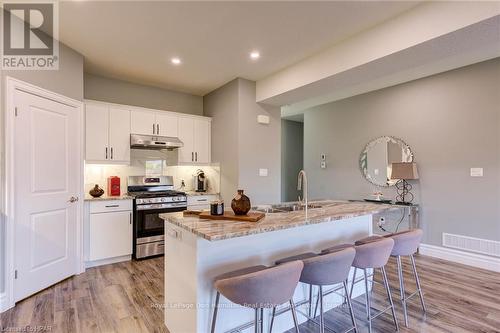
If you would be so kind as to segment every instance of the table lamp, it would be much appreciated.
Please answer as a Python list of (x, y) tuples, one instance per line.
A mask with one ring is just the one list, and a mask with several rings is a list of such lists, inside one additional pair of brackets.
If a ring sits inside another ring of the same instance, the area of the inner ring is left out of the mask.
[(396, 204), (411, 205), (414, 197), (411, 191), (413, 186), (406, 181), (409, 180), (415, 180), (419, 178), (418, 176), (417, 165), (415, 162), (403, 162), (401, 163), (392, 163), (392, 168), (391, 179), (398, 180), (395, 185), (397, 190)]

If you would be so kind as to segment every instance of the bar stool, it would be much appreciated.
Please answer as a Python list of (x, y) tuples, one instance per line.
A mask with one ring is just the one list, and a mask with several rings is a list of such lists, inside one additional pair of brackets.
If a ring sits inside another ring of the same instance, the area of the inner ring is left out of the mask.
[(215, 278), (214, 287), (217, 290), (211, 329), (211, 333), (215, 332), (216, 322), (219, 302), (221, 294), (234, 303), (246, 307), (255, 309), (255, 318), (254, 322), (255, 332), (259, 333), (263, 333), (263, 322), (262, 317), (264, 308), (273, 308), (289, 301), (295, 326), (296, 331), (299, 332), (294, 303), (292, 298), (300, 277), (304, 264), (300, 261), (293, 261), (283, 265), (270, 267), (262, 266), (254, 266), (222, 274)]
[[(396, 258), (400, 290), (400, 298), (402, 303), (405, 325), (408, 328), (407, 301), (418, 293), (423, 311), (426, 314), (426, 308), (421, 287), (420, 282), (415, 263), (414, 254), (416, 253), (422, 237), (423, 233), (422, 229), (415, 229), (413, 230), (405, 231), (384, 236), (394, 240), (394, 247), (391, 253), (391, 256)], [(409, 296), (406, 296), (401, 256), (410, 256), (414, 276), (416, 283), (417, 291)]]
[[(354, 272), (353, 281), (351, 287), (350, 295), (352, 295), (354, 284), (363, 280), (364, 280), (366, 296), (366, 304), (365, 304), (368, 323), (368, 328), (370, 333), (372, 332), (372, 320), (389, 310), (391, 310), (396, 331), (399, 331), (399, 327), (396, 316), (385, 267), (387, 263), (394, 245), (394, 241), (390, 238), (386, 238), (377, 236), (373, 237), (373, 236), (358, 241), (355, 243), (356, 255), (353, 262)], [(371, 302), (368, 284), (368, 278), (370, 277), (368, 274), (367, 269), (377, 269), (378, 267), (381, 271), (383, 276), (383, 283), (386, 290), (390, 305), (390, 306), (373, 316), (371, 314)], [(364, 273), (364, 277), (356, 282), (356, 277), (357, 269), (362, 269)]]
[[(323, 314), (323, 287), (329, 285), (342, 284), (349, 309), (353, 326), (347, 332), (353, 330), (357, 333), (357, 328), (349, 295), (347, 288), (347, 280), (354, 257), (356, 252), (354, 247), (350, 246), (336, 251), (319, 255), (312, 253), (307, 253), (296, 256), (285, 258), (277, 261), (277, 264), (285, 264), (289, 260), (293, 260), (300, 257), (304, 264), (304, 267), (299, 281), (306, 284), (319, 287), (319, 291), (318, 295), (320, 310), (320, 323), (319, 321), (320, 332), (323, 333), (325, 329)], [(271, 330), (275, 314), (275, 309), (273, 309), (273, 313), (271, 321)], [(311, 306), (312, 289), (310, 289), (309, 301)], [(310, 315), (306, 316), (318, 325)]]

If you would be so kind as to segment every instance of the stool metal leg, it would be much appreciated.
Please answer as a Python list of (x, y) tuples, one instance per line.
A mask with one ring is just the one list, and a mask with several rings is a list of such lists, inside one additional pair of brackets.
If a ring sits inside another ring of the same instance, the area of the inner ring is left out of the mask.
[(366, 302), (366, 311), (368, 322), (368, 329), (369, 333), (373, 332), (372, 331), (371, 314), (371, 305), (370, 294), (368, 284), (368, 277), (367, 270), (365, 269), (363, 269), (364, 273), (365, 290)]
[(220, 298), (220, 294), (218, 291), (216, 294), (216, 298), (214, 308), (212, 323), (211, 329), (211, 333), (214, 333), (215, 331), (216, 320), (217, 318), (218, 306)]
[(405, 327), (408, 327), (408, 320), (407, 309), (406, 298), (404, 282), (403, 272), (401, 260), (401, 256), (397, 256), (396, 261), (397, 259), (397, 266), (399, 282), (400, 294), (400, 298), (402, 303), (403, 313), (404, 317)]
[(272, 330), (274, 322), (276, 310), (276, 307), (273, 307), (272, 312), (271, 320), (270, 324), (269, 333), (272, 333)]
[(349, 309), (350, 314), (352, 322), (354, 328), (354, 332), (357, 333), (357, 327), (356, 323), (352, 306), (350, 297), (348, 291), (347, 285), (347, 281), (343, 282), (343, 283), (345, 295), (346, 295), (345, 300)]
[(313, 284), (309, 285), (309, 301), (308, 316), (311, 317), (312, 311), (312, 297), (313, 293), (312, 288), (314, 287), (311, 285)]
[(319, 294), (320, 312), (320, 333), (324, 333), (324, 323), (323, 306), (323, 293), (322, 286), (319, 286)]
[(289, 301), (291, 310), (294, 323), (296, 333), (299, 333), (299, 330), (297, 316), (296, 312), (295, 305), (292, 299)]
[(418, 290), (421, 303), (424, 313), (427, 311), (426, 308), (425, 304), (421, 287), (419, 278), (416, 267), (415, 260), (413, 255), (410, 255), (412, 265), (417, 287)]
[(357, 268), (355, 267), (354, 269), (352, 282), (350, 290), (350, 294), (349, 294), (351, 299), (352, 299), (352, 295), (355, 282), (356, 278)]
[(385, 288), (386, 289), (390, 304), (393, 318), (396, 329), (396, 331), (399, 331), (399, 326), (397, 320), (394, 306), (391, 293), (390, 291), (390, 287), (388, 282), (387, 275), (384, 267), (381, 268), (382, 271)]

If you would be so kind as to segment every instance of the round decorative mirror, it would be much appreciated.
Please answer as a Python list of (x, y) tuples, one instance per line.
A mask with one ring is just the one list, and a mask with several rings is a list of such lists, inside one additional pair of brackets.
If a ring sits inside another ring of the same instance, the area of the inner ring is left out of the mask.
[(366, 180), (375, 185), (385, 187), (394, 186), (397, 180), (391, 179), (392, 163), (401, 162), (413, 162), (414, 157), (410, 148), (403, 140), (390, 136), (383, 136), (369, 142), (361, 153), (359, 163), (360, 169), (362, 174)]

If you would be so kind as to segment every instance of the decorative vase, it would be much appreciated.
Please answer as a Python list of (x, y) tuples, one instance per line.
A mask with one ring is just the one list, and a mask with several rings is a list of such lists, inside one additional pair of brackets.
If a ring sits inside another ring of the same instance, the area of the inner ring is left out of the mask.
[(100, 188), (98, 184), (95, 184), (94, 188), (89, 191), (89, 193), (91, 196), (96, 198), (101, 196), (103, 195), (105, 191), (101, 188)]
[(231, 207), (235, 215), (245, 215), (250, 211), (251, 207), (251, 203), (249, 198), (245, 195), (243, 190), (237, 190), (238, 194), (233, 199), (231, 203)]

